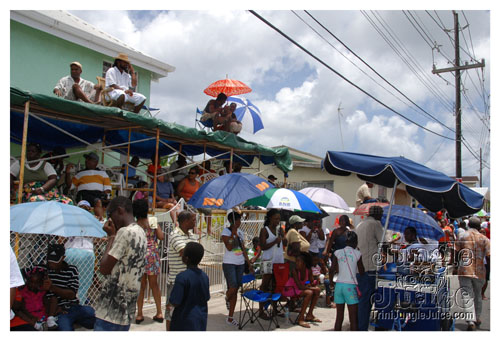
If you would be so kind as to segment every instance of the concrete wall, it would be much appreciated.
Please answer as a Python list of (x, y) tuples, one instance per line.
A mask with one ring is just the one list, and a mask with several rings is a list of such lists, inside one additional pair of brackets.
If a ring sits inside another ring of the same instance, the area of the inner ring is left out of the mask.
[[(59, 79), (70, 74), (69, 64), (74, 61), (79, 61), (83, 67), (83, 71), (81, 77), (96, 84), (96, 76), (102, 76), (103, 61), (113, 63), (115, 56), (107, 56), (89, 49), (70, 42), (12, 20), (10, 20), (10, 86), (14, 86), (23, 90), (50, 95)], [(139, 82), (137, 90), (148, 98), (147, 102), (149, 104), (151, 76), (151, 72), (138, 67), (134, 67), (138, 75)]]

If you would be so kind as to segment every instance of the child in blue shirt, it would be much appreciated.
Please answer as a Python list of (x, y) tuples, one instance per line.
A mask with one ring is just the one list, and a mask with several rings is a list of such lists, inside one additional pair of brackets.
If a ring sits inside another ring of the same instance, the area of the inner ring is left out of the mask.
[(190, 242), (185, 245), (182, 260), (187, 266), (187, 269), (176, 276), (175, 282), (170, 296), (169, 301), (175, 308), (173, 312), (170, 327), (170, 331), (206, 331), (207, 325), (208, 308), (207, 303), (210, 298), (208, 277), (202, 270), (197, 267), (203, 257), (204, 249), (200, 243)]

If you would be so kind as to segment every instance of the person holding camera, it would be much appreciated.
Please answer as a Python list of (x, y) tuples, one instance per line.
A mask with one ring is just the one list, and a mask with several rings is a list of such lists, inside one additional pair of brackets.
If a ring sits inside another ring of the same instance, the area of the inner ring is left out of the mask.
[(105, 82), (106, 88), (113, 88), (113, 90), (107, 93), (106, 96), (108, 100), (116, 101), (116, 106), (120, 108), (126, 103), (132, 103), (134, 107), (133, 113), (138, 113), (146, 101), (146, 97), (138, 92), (135, 92), (131, 89), (137, 87), (137, 77), (133, 67), (129, 60), (127, 55), (121, 52), (116, 58), (112, 68), (108, 69), (106, 73)]

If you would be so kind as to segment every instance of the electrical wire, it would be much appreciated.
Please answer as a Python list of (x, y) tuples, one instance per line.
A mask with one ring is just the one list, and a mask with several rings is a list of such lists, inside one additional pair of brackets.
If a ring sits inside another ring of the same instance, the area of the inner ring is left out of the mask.
[(357, 85), (327, 64), (322, 60), (301, 45), (290, 37), (267, 20), (254, 11), (249, 9), (249, 12), (270, 27), (289, 41), (325, 67), (351, 85), (384, 107), (393, 112), (404, 119), (429, 132), (436, 135), (450, 140), (455, 140), (440, 134), (431, 130), (408, 118), (381, 101)]
[[(343, 46), (352, 54), (357, 58), (365, 65), (385, 82), (389, 85), (406, 99), (427, 115), (429, 117), (449, 130), (452, 131), (454, 130), (443, 123), (425, 110), (408, 97), (378, 72), (362, 58), (357, 54), (350, 48), (341, 40), (320, 22), (311, 14), (306, 10), (303, 11), (308, 15), (321, 27), (327, 32)], [(301, 18), (293, 10), (292, 12), (315, 32), (326, 41), (326, 42), (357, 67), (350, 59), (346, 57), (336, 48), (331, 44), (324, 38), (313, 28)], [(358, 67), (361, 71), (373, 80), (373, 78), (371, 77)]]

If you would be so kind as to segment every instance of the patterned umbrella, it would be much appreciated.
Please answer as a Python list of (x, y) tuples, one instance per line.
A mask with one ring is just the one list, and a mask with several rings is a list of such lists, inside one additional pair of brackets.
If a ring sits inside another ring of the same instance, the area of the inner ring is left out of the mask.
[(203, 92), (208, 95), (213, 97), (217, 97), (220, 93), (224, 93), (227, 97), (231, 96), (243, 94), (248, 93), (252, 91), (252, 89), (242, 82), (240, 81), (226, 78), (226, 79), (216, 81), (208, 86)]
[[(420, 210), (407, 206), (397, 205), (393, 205), (389, 222), (388, 229), (399, 232), (403, 232), (408, 227), (413, 227), (416, 229), (418, 237), (423, 237), (427, 239), (438, 240), (444, 236), (444, 232), (434, 219)], [(384, 212), (381, 220), (381, 224), (385, 224), (389, 207), (384, 207)]]
[(254, 134), (258, 131), (264, 128), (261, 115), (259, 108), (254, 105), (250, 100), (244, 98), (232, 97), (228, 97), (227, 102), (230, 103), (236, 103), (237, 107), (234, 113), (239, 121), (242, 122), (243, 129), (250, 132)]
[(368, 215), (370, 207), (373, 206), (379, 206), (384, 207), (389, 205), (388, 203), (374, 202), (375, 203), (370, 203), (362, 204), (357, 208), (354, 210), (353, 215)]
[(273, 188), (268, 190), (261, 196), (248, 200), (245, 205), (248, 206), (261, 206), (268, 209), (273, 208), (295, 211), (305, 211), (321, 213), (320, 209), (315, 205), (313, 201), (303, 194), (299, 192), (292, 190), (280, 188)]

